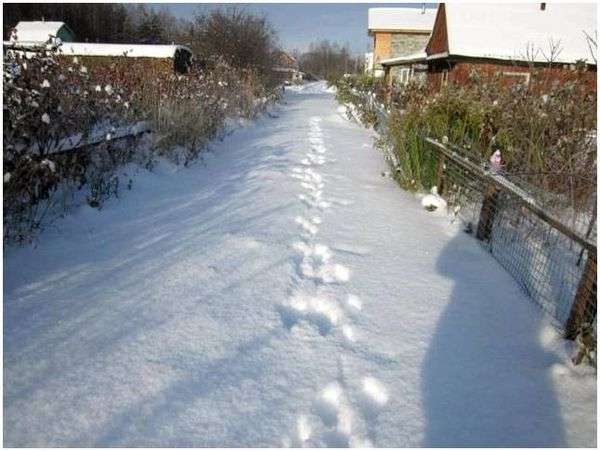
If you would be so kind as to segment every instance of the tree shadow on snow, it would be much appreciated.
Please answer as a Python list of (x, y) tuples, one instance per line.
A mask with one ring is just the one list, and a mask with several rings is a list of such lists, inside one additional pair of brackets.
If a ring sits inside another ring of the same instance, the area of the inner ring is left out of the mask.
[(436, 266), (438, 272), (454, 280), (454, 287), (449, 301), (437, 324), (422, 367), (421, 379), (426, 426), (423, 446), (432, 447), (512, 446), (527, 447), (562, 447), (566, 445), (560, 411), (550, 377), (550, 368), (559, 358), (543, 349), (538, 337), (543, 317), (542, 311), (526, 298), (516, 283), (488, 253), (467, 235), (458, 235), (443, 249)]

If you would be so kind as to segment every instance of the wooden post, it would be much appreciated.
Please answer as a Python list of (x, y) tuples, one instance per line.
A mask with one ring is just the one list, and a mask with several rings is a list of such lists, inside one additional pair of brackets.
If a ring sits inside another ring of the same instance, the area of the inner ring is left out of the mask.
[(482, 241), (489, 241), (491, 235), (493, 222), (497, 209), (497, 203), (500, 190), (494, 185), (489, 185), (486, 191), (480, 213), (476, 234), (476, 238)]
[(438, 195), (442, 196), (443, 195), (444, 183), (444, 172), (445, 158), (444, 154), (439, 154), (437, 169), (437, 174), (436, 181), (437, 191)]
[(391, 70), (390, 66), (384, 66), (384, 80), (385, 98), (385, 102), (388, 107), (391, 101), (391, 89), (392, 83)]
[(589, 252), (585, 267), (574, 299), (569, 318), (565, 326), (565, 338), (573, 340), (577, 337), (581, 325), (586, 322), (592, 323), (596, 315), (597, 303), (597, 278), (597, 257), (595, 252)]

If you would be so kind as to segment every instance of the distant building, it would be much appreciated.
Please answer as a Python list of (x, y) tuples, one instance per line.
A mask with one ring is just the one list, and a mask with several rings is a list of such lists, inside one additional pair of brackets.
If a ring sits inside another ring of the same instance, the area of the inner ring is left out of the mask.
[(281, 50), (275, 53), (274, 58), (273, 65), (271, 69), (274, 76), (278, 81), (292, 83), (301, 82), (303, 77), (299, 69), (299, 65), (295, 58), (294, 58), (286, 52)]
[(427, 82), (433, 90), (438, 90), (447, 83), (466, 84), (475, 70), (483, 75), (499, 74), (508, 83), (529, 83), (531, 67), (541, 67), (548, 83), (561, 83), (575, 77), (584, 78), (590, 89), (596, 90), (596, 49), (588, 37), (596, 40), (596, 5), (592, 3), (553, 3), (489, 4), (451, 3), (440, 4), (431, 36), (420, 52), (381, 61), (389, 82), (401, 71), (414, 71), (416, 67), (423, 68), (427, 71)]
[(4, 49), (12, 51), (29, 53), (51, 48), (57, 50), (62, 58), (69, 56), (77, 57), (92, 69), (101, 70), (110, 63), (118, 60), (123, 62), (123, 68), (133, 70), (132, 62), (123, 61), (123, 59), (134, 59), (141, 64), (135, 66), (137, 70), (145, 70), (156, 69), (164, 72), (168, 71), (183, 74), (188, 72), (192, 64), (192, 52), (188, 47), (181, 45), (118, 44), (102, 43), (88, 43), (74, 42), (75, 34), (65, 23), (41, 21), (28, 22), (20, 21), (11, 33), (10, 40), (3, 43)]
[(409, 7), (397, 8), (369, 8), (368, 13), (368, 34), (373, 37), (373, 68), (375, 75), (384, 75), (380, 61), (392, 58), (411, 54), (423, 49), (428, 41), (435, 19), (436, 9), (422, 7), (420, 8)]
[(11, 40), (15, 41), (35, 43), (46, 43), (52, 38), (58, 38), (63, 42), (75, 42), (75, 34), (64, 22), (52, 21), (20, 21), (15, 27), (11, 33)]

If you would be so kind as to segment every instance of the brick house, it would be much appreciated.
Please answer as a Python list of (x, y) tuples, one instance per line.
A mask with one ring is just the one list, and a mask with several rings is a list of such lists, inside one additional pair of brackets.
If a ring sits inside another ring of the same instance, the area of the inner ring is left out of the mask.
[(368, 13), (368, 34), (373, 37), (373, 69), (375, 76), (384, 75), (380, 61), (406, 55), (422, 50), (428, 41), (434, 23), (436, 9), (422, 7), (420, 8), (411, 7), (395, 8), (369, 8)]
[(548, 4), (542, 3), (506, 4), (439, 4), (432, 33), (424, 49), (411, 55), (382, 61), (389, 84), (393, 81), (394, 75), (393, 69), (412, 70), (415, 66), (426, 67), (428, 83), (432, 90), (438, 90), (447, 83), (466, 84), (474, 70), (484, 75), (499, 74), (508, 84), (518, 82), (529, 84), (532, 67), (539, 67), (547, 83), (560, 83), (573, 78), (583, 78), (590, 89), (596, 91), (596, 50), (587, 37), (596, 38), (596, 4)]

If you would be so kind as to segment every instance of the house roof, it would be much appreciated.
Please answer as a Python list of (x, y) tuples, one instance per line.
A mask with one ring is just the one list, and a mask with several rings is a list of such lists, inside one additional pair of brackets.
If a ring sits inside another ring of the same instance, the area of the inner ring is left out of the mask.
[[(547, 62), (551, 57), (553, 62), (570, 63), (580, 60), (595, 64), (584, 31), (594, 38), (597, 29), (596, 16), (596, 5), (592, 3), (581, 4), (569, 3), (547, 3), (543, 11), (539, 3), (498, 4), (444, 3), (448, 41), (448, 54), (452, 55), (520, 61)], [(557, 52), (552, 52), (552, 46), (558, 46)]]
[(68, 28), (64, 22), (52, 21), (21, 21), (16, 26), (17, 38), (19, 41), (32, 42), (44, 42), (48, 41), (50, 36), (57, 36), (60, 29), (64, 26)]
[(280, 51), (275, 52), (273, 60), (274, 60), (274, 65), (278, 67), (283, 67), (287, 68), (298, 69), (298, 63), (295, 58), (290, 55), (286, 52), (282, 50), (278, 50)]
[(173, 58), (177, 49), (182, 49), (191, 53), (191, 51), (188, 47), (181, 45), (158, 45), (136, 44), (117, 44), (95, 43), (69, 43), (61, 44), (61, 51), (63, 55), (84, 56), (117, 56), (138, 57), (161, 58)]
[(387, 59), (380, 61), (380, 64), (384, 66), (393, 66), (406, 64), (426, 61), (427, 55), (424, 49), (420, 51), (409, 55), (392, 58)]
[(404, 7), (402, 8), (370, 8), (368, 11), (368, 27), (369, 31), (377, 30), (394, 31), (417, 32), (428, 33), (433, 29), (436, 13), (436, 8), (426, 8)]

